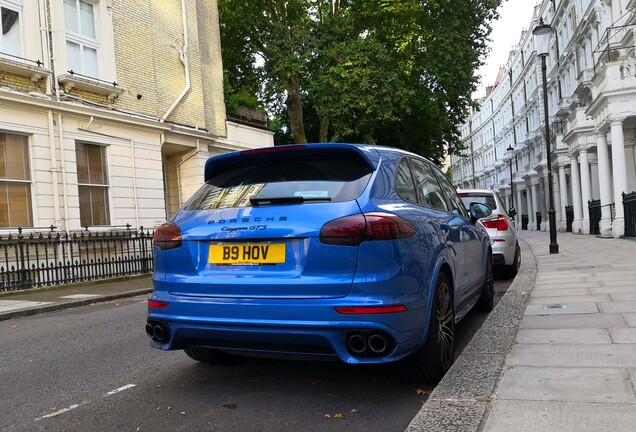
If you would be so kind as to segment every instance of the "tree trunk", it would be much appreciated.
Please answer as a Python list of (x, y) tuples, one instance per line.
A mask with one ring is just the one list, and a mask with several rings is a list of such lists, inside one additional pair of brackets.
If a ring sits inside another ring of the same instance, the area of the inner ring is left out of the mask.
[(322, 118), (321, 116), (320, 127), (319, 138), (319, 142), (328, 142), (328, 132), (329, 124), (330, 122), (328, 117), (327, 116), (323, 116)]
[(299, 81), (297, 77), (291, 78), (288, 96), (286, 102), (290, 124), (291, 132), (293, 136), (295, 143), (300, 144), (307, 143), (307, 140), (304, 129), (304, 123)]

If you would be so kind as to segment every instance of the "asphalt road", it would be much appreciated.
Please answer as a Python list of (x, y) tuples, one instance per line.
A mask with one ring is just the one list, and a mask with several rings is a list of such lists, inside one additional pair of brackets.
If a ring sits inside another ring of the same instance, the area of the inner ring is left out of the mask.
[[(0, 430), (5, 431), (242, 431), (403, 431), (424, 403), (433, 386), (407, 380), (391, 367), (355, 367), (333, 362), (299, 362), (263, 359), (245, 359), (233, 366), (210, 366), (194, 362), (181, 352), (160, 352), (150, 348), (144, 330), (146, 307), (145, 298), (135, 298), (0, 322)], [(458, 354), (468, 342), (487, 314), (471, 313), (457, 328)], [(496, 280), (496, 290), (503, 293), (511, 281)]]

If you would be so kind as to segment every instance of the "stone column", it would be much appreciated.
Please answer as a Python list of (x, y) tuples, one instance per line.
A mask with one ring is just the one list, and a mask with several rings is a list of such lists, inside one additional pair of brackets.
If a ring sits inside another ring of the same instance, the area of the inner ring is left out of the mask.
[[(542, 210), (540, 209), (542, 216), (541, 227), (541, 231), (549, 231), (549, 178), (546, 171), (546, 175), (543, 181), (543, 192), (541, 195), (541, 185), (538, 185), (538, 191), (540, 196), (542, 196), (541, 203)], [(556, 206), (558, 205), (558, 201), (556, 201), (556, 197), (557, 191), (553, 184), (553, 193), (556, 194), (552, 197), (555, 199), (554, 204)], [(558, 215), (557, 208), (555, 210), (555, 222)], [(553, 173), (553, 183), (555, 178), (554, 175), (554, 170)]]
[(600, 236), (607, 236), (611, 235), (612, 228), (611, 215), (611, 209), (609, 205), (612, 203), (612, 190), (610, 166), (609, 155), (606, 136), (606, 133), (600, 133), (596, 135), (598, 164), (601, 210), (602, 214), (600, 224)]
[(560, 204), (562, 213), (561, 224), (561, 230), (565, 232), (567, 227), (567, 216), (565, 211), (565, 207), (569, 205), (568, 198), (566, 177), (565, 166), (564, 164), (560, 164), (559, 169), (559, 190)]
[(623, 127), (623, 120), (613, 120), (611, 123), (611, 137), (612, 157), (614, 188), (615, 218), (612, 227), (612, 236), (619, 239), (624, 233), (625, 228), (624, 211), (622, 203), (622, 193), (627, 192), (627, 181)]
[(581, 185), (582, 209), (583, 213), (582, 226), (582, 231), (585, 235), (590, 233), (589, 226), (589, 212), (588, 201), (592, 199), (591, 186), (589, 162), (587, 149), (580, 149), (580, 171)]
[[(553, 168), (554, 198), (555, 213), (556, 225), (556, 230), (559, 231), (561, 230), (561, 225), (563, 224), (564, 216), (564, 209), (562, 203), (562, 199), (560, 191), (561, 190), (560, 179), (560, 173), (557, 167)], [(549, 222), (546, 229), (549, 230)]]
[(516, 199), (515, 203), (517, 208), (517, 215), (515, 219), (518, 229), (520, 229), (521, 225), (522, 201), (522, 194), (521, 185), (516, 183), (515, 187), (516, 195)]
[(528, 214), (528, 230), (532, 230), (532, 224), (534, 220), (534, 210), (532, 206), (532, 194), (531, 192), (532, 188), (529, 184), (526, 190), (526, 206)]
[(532, 216), (532, 221), (533, 223), (532, 230), (537, 230), (536, 223), (537, 222), (536, 215), (537, 210), (538, 212), (537, 198), (538, 192), (537, 188), (538, 184), (536, 183), (531, 183), (531, 198), (533, 211)]
[(576, 156), (571, 156), (571, 170), (572, 190), (574, 214), (573, 229), (572, 227), (574, 233), (582, 233), (582, 216), (583, 214), (581, 198), (581, 190), (579, 168), (578, 161)]

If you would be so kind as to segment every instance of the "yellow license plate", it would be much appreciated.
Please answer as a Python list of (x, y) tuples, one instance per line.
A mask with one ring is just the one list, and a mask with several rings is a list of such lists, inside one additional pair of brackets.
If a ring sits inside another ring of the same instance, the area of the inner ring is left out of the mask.
[(249, 264), (277, 264), (285, 262), (285, 244), (226, 244), (222, 245), (210, 245), (208, 263), (213, 264), (228, 264), (232, 265)]

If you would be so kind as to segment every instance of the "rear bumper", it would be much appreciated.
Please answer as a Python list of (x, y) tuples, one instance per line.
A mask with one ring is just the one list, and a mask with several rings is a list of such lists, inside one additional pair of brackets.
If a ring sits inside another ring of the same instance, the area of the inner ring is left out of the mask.
[(492, 246), (493, 258), (493, 265), (511, 265), (514, 263), (514, 259), (516, 250), (516, 238), (507, 236), (505, 237), (499, 237), (498, 240), (504, 240), (502, 241), (497, 241), (493, 242)]
[[(153, 295), (150, 299), (169, 303), (166, 309), (149, 308), (148, 322), (164, 324), (168, 332), (165, 344), (151, 340), (151, 346), (163, 350), (172, 350), (193, 347), (209, 347), (233, 352), (340, 359), (344, 362), (353, 364), (389, 362), (399, 360), (414, 351), (424, 342), (428, 321), (425, 309), (417, 308), (416, 304), (406, 305), (408, 310), (401, 313), (352, 315), (340, 314), (334, 310), (334, 306), (348, 306), (352, 304), (360, 306), (379, 306), (376, 298), (371, 305), (368, 299), (359, 298), (357, 302), (350, 298), (322, 300), (241, 300), (188, 298), (163, 293)], [(346, 335), (360, 331), (379, 331), (389, 336), (395, 344), (394, 348), (382, 358), (354, 356), (347, 348)]]

